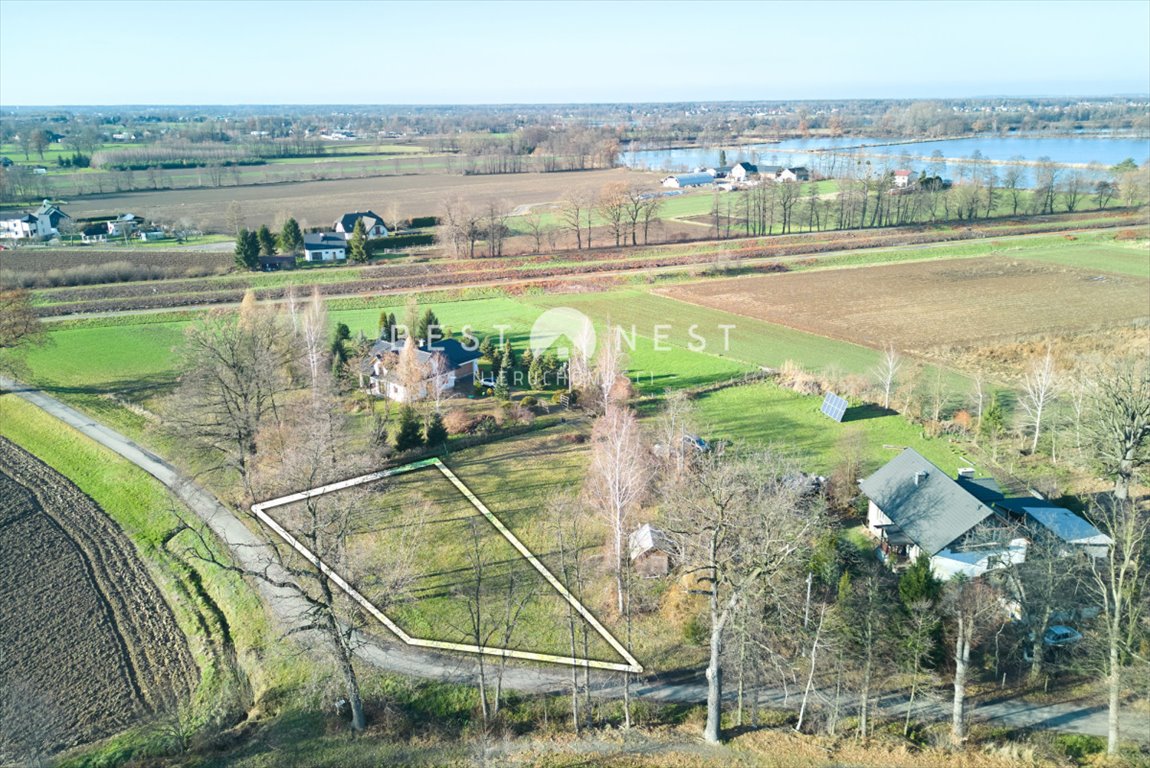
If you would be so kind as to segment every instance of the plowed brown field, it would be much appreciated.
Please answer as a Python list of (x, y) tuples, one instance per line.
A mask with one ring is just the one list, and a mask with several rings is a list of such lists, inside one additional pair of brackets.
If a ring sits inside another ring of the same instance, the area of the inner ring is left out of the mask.
[(996, 256), (988, 257), (746, 277), (677, 286), (659, 291), (673, 298), (872, 347), (890, 344), (906, 352), (921, 353), (941, 347), (957, 348), (1042, 334), (1054, 335), (1141, 323), (1150, 317), (1150, 280)]
[(197, 668), (173, 615), (126, 536), (89, 497), (49, 467), (6, 440), (0, 439), (0, 764), (30, 762), (38, 756), (102, 738), (186, 700), (197, 680)]

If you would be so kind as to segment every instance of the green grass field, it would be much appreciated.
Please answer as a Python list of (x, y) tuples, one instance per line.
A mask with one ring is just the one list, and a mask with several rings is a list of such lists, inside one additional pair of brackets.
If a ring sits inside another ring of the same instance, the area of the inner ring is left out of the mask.
[(705, 437), (768, 446), (773, 445), (793, 454), (805, 471), (829, 475), (849, 451), (854, 451), (859, 459), (861, 474), (867, 475), (896, 455), (902, 448), (912, 447), (947, 473), (954, 474), (958, 467), (966, 465), (946, 440), (926, 437), (920, 428), (896, 414), (885, 414), (880, 408), (849, 408), (843, 424), (835, 423), (820, 412), (822, 396), (807, 396), (767, 383), (723, 390), (699, 396), (696, 402)]

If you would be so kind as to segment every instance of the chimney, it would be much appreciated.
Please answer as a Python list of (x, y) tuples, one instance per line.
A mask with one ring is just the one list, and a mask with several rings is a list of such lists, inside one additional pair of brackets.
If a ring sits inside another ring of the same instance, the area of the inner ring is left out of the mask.
[(927, 472), (919, 470), (915, 472), (914, 477), (915, 486), (919, 486), (927, 477)]
[(974, 479), (975, 475), (975, 469), (972, 467), (964, 467), (958, 469), (957, 476), (961, 479)]

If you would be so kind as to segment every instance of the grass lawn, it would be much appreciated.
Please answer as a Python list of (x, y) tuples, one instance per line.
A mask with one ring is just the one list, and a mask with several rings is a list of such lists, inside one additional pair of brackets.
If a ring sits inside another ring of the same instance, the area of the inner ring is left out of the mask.
[(966, 465), (946, 440), (925, 437), (921, 429), (896, 414), (886, 415), (878, 408), (851, 408), (842, 424), (837, 424), (820, 413), (822, 396), (807, 396), (768, 383), (727, 389), (701, 396), (696, 401), (707, 438), (735, 440), (749, 444), (776, 445), (792, 452), (805, 471), (829, 475), (848, 451), (856, 451), (860, 460), (860, 471), (865, 476), (893, 457), (903, 448), (912, 447), (943, 470), (953, 476), (958, 467)]
[[(400, 599), (387, 600), (391, 596), (368, 578), (360, 580), (367, 596), (379, 605), (392, 602), (384, 611), (409, 633), (418, 638), (477, 644), (470, 611), (475, 609), (476, 589), (483, 636), (485, 644), (565, 657), (571, 655), (566, 622), (568, 604), (556, 590), (523, 558), (436, 468), (427, 468), (398, 476), (373, 488), (369, 507), (355, 519), (355, 534), (350, 544), (353, 568), (357, 558), (364, 560), (358, 569), (371, 574), (373, 560), (390, 547), (411, 553), (412, 586)], [(538, 556), (545, 556), (555, 548), (546, 510), (546, 497), (582, 480), (586, 446), (566, 440), (572, 431), (565, 426), (460, 452), (447, 460), (449, 465), (461, 469), (460, 477), (507, 527)], [(623, 659), (592, 629), (588, 628), (587, 657), (619, 664)], [(522, 610), (506, 642), (502, 636), (509, 599)], [(559, 579), (563, 576), (560, 562), (547, 563)], [(479, 548), (482, 569), (476, 568), (475, 547)]]

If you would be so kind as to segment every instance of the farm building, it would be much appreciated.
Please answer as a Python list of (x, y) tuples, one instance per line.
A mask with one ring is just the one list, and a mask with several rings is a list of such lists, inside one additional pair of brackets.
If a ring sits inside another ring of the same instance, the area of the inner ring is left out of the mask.
[(714, 177), (707, 173), (691, 173), (665, 177), (662, 181), (662, 186), (670, 188), (683, 188), (709, 185), (714, 181)]
[(373, 239), (386, 237), (390, 234), (381, 217), (370, 211), (349, 213), (345, 214), (333, 224), (333, 229), (336, 233), (340, 233), (346, 239), (351, 239), (357, 221), (363, 218), (367, 239)]
[(294, 255), (277, 255), (269, 256), (261, 255), (259, 258), (259, 265), (261, 270), (266, 272), (273, 271), (289, 270), (296, 268), (296, 260)]
[(1068, 545), (1067, 553), (1079, 548), (1094, 556), (1104, 553), (1111, 540), (1085, 520), (1070, 511), (1036, 498), (1007, 498), (992, 478), (975, 478), (972, 470), (962, 470), (954, 480), (912, 449), (907, 449), (859, 484), (868, 501), (867, 529), (878, 540), (883, 559), (893, 566), (915, 560), (922, 552), (929, 556), (933, 573), (944, 580), (959, 575), (972, 577), (1025, 560), (1029, 538), (1041, 529), (1050, 532)]
[(913, 184), (914, 177), (912, 171), (904, 169), (900, 169), (893, 172), (893, 183), (895, 188), (907, 188)]
[(98, 243), (107, 242), (109, 234), (108, 229), (108, 225), (105, 221), (100, 223), (87, 226), (81, 231), (81, 240), (85, 243)]
[(748, 162), (740, 162), (732, 166), (729, 176), (732, 180), (741, 182), (758, 175), (759, 171), (757, 166)]
[(35, 238), (48, 239), (59, 234), (58, 228), (63, 220), (71, 218), (56, 205), (45, 199), (35, 213), (26, 213), (22, 216), (0, 220), (0, 237), (18, 239), (30, 239)]
[(0, 220), (0, 237), (15, 239), (37, 238), (38, 230), (38, 218), (30, 213), (19, 217)]
[(304, 235), (304, 260), (310, 262), (320, 262), (346, 260), (346, 241), (342, 235), (334, 233), (310, 233)]
[(723, 165), (721, 166), (714, 166), (705, 168), (702, 172), (704, 172), (716, 179), (722, 179), (727, 177), (731, 173), (732, 167), (728, 165)]
[(417, 344), (410, 336), (404, 343), (383, 339), (377, 341), (366, 356), (360, 372), (360, 384), (372, 394), (400, 402), (409, 402), (414, 399), (421, 399), (462, 386), (470, 385), (479, 375), (478, 361), (482, 354), (477, 349), (469, 349), (456, 339), (441, 339), (426, 349), (421, 341), (415, 351), (415, 356), (421, 371), (424, 375), (415, 396), (400, 379), (398, 368), (406, 344)]
[(784, 168), (776, 174), (776, 180), (782, 182), (794, 182), (798, 181), (803, 182), (810, 180), (810, 174), (808, 169), (804, 167), (795, 167), (791, 168)]
[(636, 573), (647, 578), (666, 576), (673, 567), (673, 546), (666, 534), (648, 523), (631, 533), (629, 537), (630, 560)]

